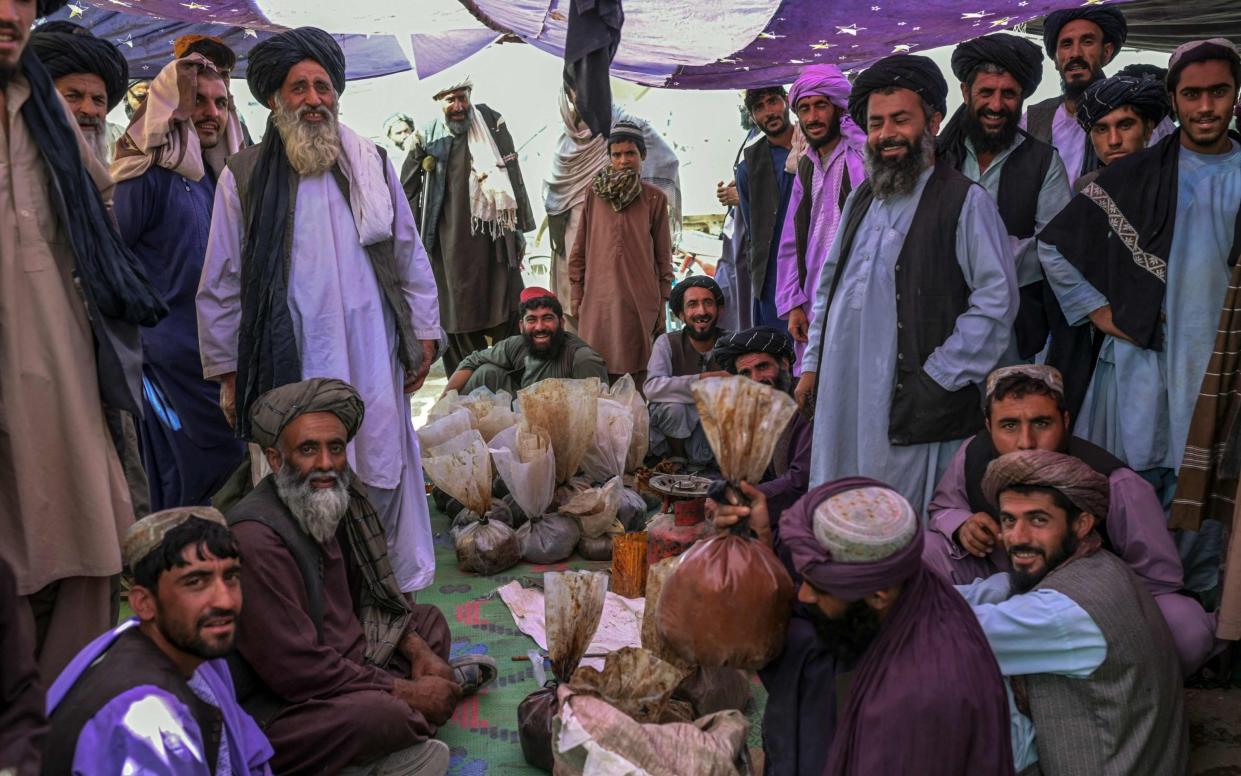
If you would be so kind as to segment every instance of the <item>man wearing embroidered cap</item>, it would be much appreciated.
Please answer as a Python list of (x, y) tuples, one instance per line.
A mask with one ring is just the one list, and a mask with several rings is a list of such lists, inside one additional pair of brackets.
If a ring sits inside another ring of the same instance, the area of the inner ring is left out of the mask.
[[(45, 750), (43, 773), (101, 775), (133, 771), (170, 776), (199, 773), (271, 774), (272, 747), (254, 720), (238, 703), (225, 657), (234, 649), (242, 606), (242, 553), (222, 514), (210, 507), (189, 507), (156, 512), (133, 524), (125, 533), (124, 556), (134, 580), (128, 600), (135, 616), (88, 644), (51, 685), (46, 701), (51, 723)], [(150, 725), (159, 725), (154, 739)]]
[(411, 423), (407, 395), (421, 387), (442, 338), (435, 278), (393, 165), (380, 148), (338, 121), (338, 100), (346, 85), (346, 62), (337, 41), (321, 29), (303, 27), (275, 35), (253, 47), (248, 57), (247, 79), (255, 99), (272, 110), (262, 142), (232, 155), (216, 184), (209, 240), (195, 302), (203, 377), (220, 382), (220, 406), (242, 437), (248, 436), (252, 405), (263, 392), (308, 378), (331, 377), (351, 382), (367, 405), (366, 418), (348, 455), (384, 526), (398, 582), (407, 593), (430, 585), (434, 575), (434, 553), (417, 441)]
[(971, 605), (1004, 675), (1011, 678), (1013, 752), (1019, 772), (1099, 774), (1103, 776), (1186, 773), (1189, 742), (1183, 705), (1182, 677), (1171, 635), (1150, 593), (1128, 566), (1103, 546), (1098, 516), (1109, 512), (1109, 479), (1076, 458), (1053, 451), (1021, 450), (998, 458), (989, 465), (982, 484), (985, 497), (999, 508), (1002, 536), (1013, 570), (957, 589)]
[(449, 379), (444, 391), (455, 390), (465, 395), (482, 386), (494, 392), (507, 391), (512, 397), (520, 389), (549, 378), (583, 379), (596, 376), (606, 386), (609, 376), (603, 358), (582, 339), (564, 328), (565, 316), (559, 299), (549, 290), (539, 287), (527, 287), (521, 293), (519, 311), (521, 333), (502, 340), (489, 347), (467, 355)]
[(525, 233), (536, 228), (512, 136), (503, 116), (488, 105), (474, 101), (472, 81), (468, 78), (440, 89), (433, 97), (443, 112), (406, 143), (411, 147), (401, 170), (401, 180), (431, 261), (439, 293), (439, 313), (449, 343), (442, 356), (446, 373), (452, 375), (464, 357), (514, 334), (523, 283), (519, 266), (525, 254)]
[(983, 494), (982, 483), (987, 466), (1001, 455), (1020, 450), (1045, 450), (1071, 454), (1108, 480), (1110, 508), (1100, 517), (1099, 533), (1108, 539), (1110, 549), (1133, 569), (1155, 600), (1171, 628), (1185, 674), (1190, 676), (1208, 657), (1215, 646), (1215, 619), (1195, 600), (1182, 594), (1183, 569), (1160, 502), (1150, 484), (1105, 450), (1071, 434), (1071, 418), (1064, 406), (1064, 387), (1059, 373), (1051, 366), (1020, 365), (998, 369), (988, 377), (986, 393), (986, 428), (964, 443), (950, 461), (929, 506), (925, 562), (947, 580), (962, 585), (1011, 568), (1002, 543), (998, 510)]
[(1016, 276), (1007, 232), (995, 202), (985, 190), (936, 157), (935, 136), (946, 109), (947, 85), (934, 62), (923, 56), (897, 55), (879, 60), (856, 78), (849, 99), (849, 115), (869, 132), (866, 154), (869, 178), (857, 186), (847, 202), (819, 282), (802, 374), (794, 394), (806, 412), (813, 408), (815, 426), (811, 485), (857, 474), (882, 478), (921, 510), (934, 487), (934, 473), (964, 439), (983, 427), (979, 385), (1007, 354), (1017, 305)]
[[(798, 363), (802, 365), (820, 275), (839, 225), (844, 204), (851, 191), (861, 185), (867, 175), (864, 158), (866, 136), (847, 111), (851, 86), (838, 67), (830, 65), (811, 65), (802, 69), (792, 88), (789, 101), (799, 120), (799, 129), (808, 147), (796, 164), (796, 172), (783, 220), (775, 226), (779, 236), (776, 266), (775, 308), (779, 317), (787, 320), (787, 328), (793, 339)], [(752, 253), (760, 248), (751, 240)], [(755, 213), (755, 224), (761, 220)]]
[(582, 223), (569, 254), (572, 314), (579, 319), (579, 335), (604, 357), (611, 382), (628, 373), (633, 375), (637, 384), (642, 384), (655, 337), (665, 330), (664, 303), (671, 291), (673, 281), (671, 235), (667, 196), (658, 188), (642, 180), (640, 171), (647, 152), (642, 127), (623, 119), (615, 123), (607, 140), (610, 165), (597, 173), (582, 216)]
[[(862, 774), (1012, 774), (1013, 767), (1005, 692), (998, 667), (978, 624), (963, 600), (922, 562), (923, 533), (913, 507), (895, 491), (874, 480), (850, 477), (815, 488), (781, 515), (777, 525), (772, 526), (762, 492), (748, 485), (741, 486), (752, 503), (744, 512), (750, 528), (794, 568), (800, 583), (797, 621), (809, 620), (820, 639), (817, 648), (798, 654), (798, 664), (784, 668), (784, 673), (818, 677), (816, 695), (784, 691), (774, 703), (796, 705), (795, 716), (785, 711), (784, 724), (798, 726), (797, 738), (815, 733), (826, 750), (826, 762), (803, 759), (788, 773)], [(846, 705), (836, 721), (833, 673), (854, 671)], [(765, 727), (768, 752), (777, 741), (787, 744), (792, 731)], [(802, 716), (815, 720), (819, 730), (810, 731), (799, 724)], [(884, 730), (908, 730), (909, 734), (893, 739)], [(772, 665), (765, 669), (764, 682), (771, 676)]]

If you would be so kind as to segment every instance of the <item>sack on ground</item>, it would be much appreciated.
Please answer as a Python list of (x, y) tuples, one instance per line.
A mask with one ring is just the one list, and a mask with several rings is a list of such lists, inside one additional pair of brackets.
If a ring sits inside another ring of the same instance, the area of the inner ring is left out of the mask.
[(549, 513), (532, 518), (516, 532), (522, 556), (527, 562), (539, 564), (557, 563), (569, 557), (573, 552), (581, 536), (579, 525), (574, 519), (554, 513)]

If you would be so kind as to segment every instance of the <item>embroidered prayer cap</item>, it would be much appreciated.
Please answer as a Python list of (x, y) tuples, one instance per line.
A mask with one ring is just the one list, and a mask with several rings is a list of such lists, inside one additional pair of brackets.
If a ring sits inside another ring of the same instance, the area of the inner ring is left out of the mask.
[(173, 48), (175, 58), (180, 59), (191, 53), (198, 53), (210, 60), (217, 69), (231, 71), (236, 65), (237, 57), (235, 52), (221, 39), (215, 36), (194, 34), (187, 34), (181, 36), (174, 41)]
[(42, 24), (30, 34), (29, 48), (45, 67), (53, 80), (71, 74), (86, 73), (96, 75), (104, 82), (108, 101), (107, 106), (109, 111), (121, 102), (128, 87), (129, 70), (127, 62), (117, 47), (108, 41), (97, 37), (85, 28), (68, 21), (58, 20)]
[(714, 279), (706, 275), (694, 275), (679, 281), (671, 290), (668, 301), (669, 308), (673, 315), (679, 316), (683, 309), (685, 295), (690, 288), (703, 288), (712, 292), (718, 308), (722, 308), (726, 302), (722, 289)]
[(816, 487), (781, 514), (780, 521), (781, 542), (788, 550), (795, 568), (812, 587), (848, 602), (859, 600), (871, 593), (903, 582), (922, 569), (923, 532), (912, 506), (898, 493), (885, 484), (866, 478), (853, 476)]
[(1229, 63), (1234, 79), (1234, 87), (1241, 85), (1241, 58), (1236, 47), (1230, 40), (1223, 38), (1213, 38), (1187, 42), (1175, 49), (1170, 57), (1167, 78), (1167, 85), (1170, 91), (1174, 91), (1179, 81), (1180, 74), (1188, 65), (1211, 60), (1223, 60)]
[(1087, 88), (1079, 102), (1075, 118), (1084, 131), (1089, 132), (1093, 126), (1114, 110), (1129, 105), (1142, 118), (1155, 123), (1161, 121), (1168, 113), (1170, 101), (1168, 92), (1163, 80), (1116, 75), (1094, 82)]
[(264, 449), (274, 447), (286, 426), (298, 417), (309, 413), (327, 412), (336, 415), (345, 426), (348, 440), (354, 437), (364, 417), (364, 404), (356, 390), (349, 384), (335, 378), (314, 378), (272, 389), (258, 397), (250, 409), (250, 439)]
[(930, 58), (921, 55), (899, 54), (881, 59), (861, 73), (854, 82), (848, 104), (849, 114), (860, 127), (865, 127), (868, 108), (868, 99), (872, 92), (892, 87), (907, 89), (916, 93), (937, 112), (945, 115), (948, 86), (939, 68)]
[(454, 92), (462, 90), (472, 94), (473, 83), (470, 77), (466, 76), (465, 78), (436, 92), (433, 96), (433, 100), (437, 101)]
[(1113, 58), (1127, 40), (1127, 22), (1121, 10), (1114, 6), (1099, 6), (1093, 5), (1055, 11), (1044, 18), (1044, 44), (1048, 57), (1054, 62), (1056, 49), (1061, 29), (1070, 22), (1080, 20), (1092, 22), (1100, 28), (1105, 43), (1112, 43), (1114, 47)]
[(1034, 92), (1041, 81), (1043, 70), (1042, 55), (1035, 44), (1024, 38), (1008, 33), (997, 33), (966, 41), (958, 45), (952, 54), (951, 65), (954, 75), (964, 84), (978, 68), (986, 64), (996, 65), (1012, 76), (1021, 85), (1023, 98)]
[(754, 353), (766, 353), (778, 361), (783, 359), (790, 365), (795, 361), (795, 354), (787, 332), (772, 326), (760, 326), (738, 332), (721, 335), (717, 340), (712, 351), (712, 359), (723, 369), (731, 373), (736, 374), (736, 360), (743, 355)]
[(1057, 490), (1082, 511), (1088, 512), (1101, 520), (1107, 516), (1109, 506), (1110, 486), (1108, 478), (1077, 458), (1059, 452), (1039, 450), (1023, 450), (1001, 456), (988, 465), (982, 484), (983, 496), (993, 505), (998, 507), (1000, 493), (1014, 486), (1040, 486)]
[(635, 122), (625, 119), (620, 119), (613, 124), (609, 133), (607, 140), (609, 150), (613, 143), (625, 141), (633, 141), (643, 159), (646, 155), (646, 145), (642, 127)]
[(153, 513), (135, 522), (126, 530), (122, 545), (124, 561), (131, 570), (152, 552), (160, 546), (169, 532), (193, 518), (197, 518), (228, 527), (223, 514), (215, 508), (204, 506), (191, 506), (169, 509)]
[(338, 95), (344, 92), (346, 85), (346, 61), (342, 50), (334, 38), (324, 30), (312, 27), (300, 27), (276, 35), (256, 45), (249, 52), (247, 64), (247, 82), (254, 97), (262, 106), (268, 106), (270, 98), (279, 91), (289, 71), (300, 62), (309, 59), (318, 62), (327, 73)]
[(999, 382), (1014, 375), (1021, 375), (1041, 382), (1063, 399), (1064, 393), (1063, 379), (1060, 372), (1055, 368), (1047, 365), (1029, 364), (1018, 364), (1013, 366), (1003, 367), (995, 370), (989, 374), (986, 382), (985, 401), (990, 401)]

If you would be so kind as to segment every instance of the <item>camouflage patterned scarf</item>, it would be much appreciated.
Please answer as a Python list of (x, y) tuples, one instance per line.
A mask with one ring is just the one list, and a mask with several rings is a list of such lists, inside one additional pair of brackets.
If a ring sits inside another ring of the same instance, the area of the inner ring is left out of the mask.
[(598, 172), (593, 184), (593, 190), (600, 197), (609, 203), (615, 212), (620, 212), (635, 200), (641, 192), (642, 182), (638, 172), (633, 170), (615, 170), (609, 166)]

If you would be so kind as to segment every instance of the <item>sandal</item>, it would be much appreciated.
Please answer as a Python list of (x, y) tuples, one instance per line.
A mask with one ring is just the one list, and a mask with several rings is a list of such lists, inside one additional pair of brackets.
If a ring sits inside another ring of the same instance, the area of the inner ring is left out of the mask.
[(463, 696), (468, 696), (476, 693), (482, 688), (494, 681), (498, 675), (498, 667), (495, 659), (487, 655), (475, 654), (470, 654), (454, 658), (450, 662), (455, 680), (460, 684)]

